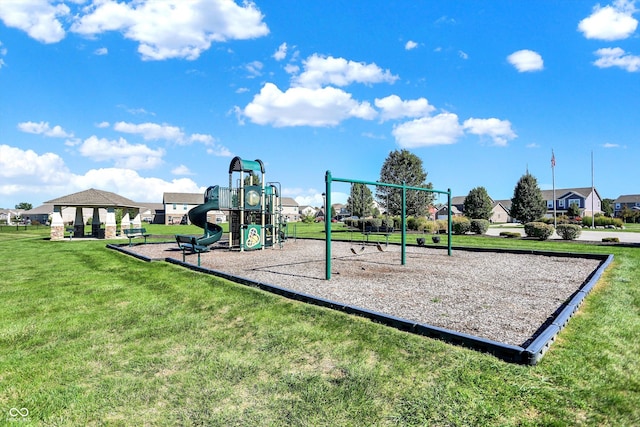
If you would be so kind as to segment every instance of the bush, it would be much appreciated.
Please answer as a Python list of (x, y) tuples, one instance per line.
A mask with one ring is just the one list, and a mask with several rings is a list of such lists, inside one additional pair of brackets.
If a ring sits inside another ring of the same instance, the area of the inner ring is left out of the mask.
[(439, 233), (446, 234), (448, 231), (448, 221), (446, 220), (438, 220), (436, 221), (437, 227), (437, 232)]
[(606, 238), (602, 238), (602, 242), (607, 243), (619, 243), (619, 238), (617, 237), (604, 237)]
[(464, 217), (454, 216), (456, 217), (452, 217), (452, 233), (457, 235), (461, 235), (467, 233), (471, 227), (471, 223), (468, 218)]
[(510, 238), (520, 238), (521, 236), (522, 235), (518, 232), (513, 232), (503, 231), (499, 233), (500, 236)]
[(559, 224), (556, 230), (557, 234), (564, 240), (574, 240), (579, 237), (581, 231), (581, 227), (575, 224)]
[(470, 223), (470, 230), (472, 233), (479, 234), (485, 234), (487, 231), (489, 227), (490, 223), (488, 220), (482, 219), (472, 219)]
[(610, 227), (623, 228), (623, 221), (619, 218), (613, 218), (600, 215), (596, 215), (592, 221), (592, 217), (582, 217), (582, 225), (589, 227), (593, 224), (597, 227)]
[(424, 222), (419, 225), (419, 231), (424, 231), (422, 232), (432, 234), (438, 232), (438, 225), (437, 223), (433, 221), (425, 220)]
[(541, 222), (529, 222), (524, 225), (525, 234), (529, 237), (537, 238), (540, 240), (546, 240), (553, 234), (554, 230), (554, 226)]
[(417, 219), (414, 217), (409, 217), (408, 216), (406, 225), (408, 230), (417, 230)]

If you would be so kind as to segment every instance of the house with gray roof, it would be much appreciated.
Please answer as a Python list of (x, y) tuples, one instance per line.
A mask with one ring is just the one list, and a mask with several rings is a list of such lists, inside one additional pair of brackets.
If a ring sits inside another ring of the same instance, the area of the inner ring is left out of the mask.
[[(569, 207), (573, 204), (577, 205), (580, 211), (580, 216), (592, 216), (596, 214), (602, 213), (602, 200), (597, 190), (591, 187), (584, 187), (580, 188), (555, 189), (555, 211), (557, 216), (567, 214)], [(542, 195), (547, 205), (547, 217), (553, 217), (554, 211), (554, 190), (543, 190)]]
[(614, 217), (621, 217), (622, 211), (626, 208), (633, 211), (640, 211), (640, 193), (635, 195), (622, 195), (617, 198), (613, 203), (614, 211)]

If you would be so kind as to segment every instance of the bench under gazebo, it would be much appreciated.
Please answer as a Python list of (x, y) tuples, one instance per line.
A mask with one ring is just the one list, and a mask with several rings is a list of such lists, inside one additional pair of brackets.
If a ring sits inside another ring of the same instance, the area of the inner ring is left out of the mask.
[[(54, 206), (51, 221), (51, 230), (50, 234), (51, 240), (62, 240), (65, 236), (65, 225), (62, 215), (63, 208), (76, 207), (75, 219), (70, 232), (75, 237), (85, 237), (83, 209), (88, 208), (93, 209), (92, 222), (92, 230), (89, 237), (110, 239), (117, 238), (117, 227), (115, 213), (116, 209), (123, 209), (123, 214), (121, 224), (123, 230), (132, 226), (136, 228), (141, 228), (140, 207), (136, 202), (111, 192), (91, 188), (87, 190), (71, 194), (45, 202)], [(101, 209), (106, 212), (105, 224), (104, 230), (101, 226), (100, 215)]]

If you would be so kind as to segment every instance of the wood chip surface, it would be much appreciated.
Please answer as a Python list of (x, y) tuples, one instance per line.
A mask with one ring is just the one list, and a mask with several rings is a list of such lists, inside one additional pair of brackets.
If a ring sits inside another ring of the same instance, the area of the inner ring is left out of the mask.
[[(399, 245), (381, 245), (382, 252), (373, 244), (332, 242), (331, 280), (325, 280), (325, 241), (287, 240), (283, 246), (254, 251), (238, 252), (219, 247), (201, 255), (201, 266), (219, 271), (345, 304), (421, 323), (440, 327), (512, 345), (525, 346), (539, 329), (579, 288), (599, 264), (599, 260), (538, 255), (456, 250), (449, 257), (446, 250), (426, 247), (406, 246), (406, 265), (401, 265), (401, 249)], [(153, 259), (173, 258), (182, 261), (182, 252), (175, 243), (138, 245), (124, 248)], [(186, 261), (197, 265), (197, 254), (189, 254)]]

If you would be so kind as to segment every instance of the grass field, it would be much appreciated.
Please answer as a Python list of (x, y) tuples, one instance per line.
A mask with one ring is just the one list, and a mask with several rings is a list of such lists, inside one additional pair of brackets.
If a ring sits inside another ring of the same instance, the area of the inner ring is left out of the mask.
[[(640, 249), (578, 243), (544, 242), (454, 235), (453, 245), (613, 253), (615, 261), (540, 364), (532, 367), (509, 364), (485, 354), (391, 329), (356, 317), (292, 301), (161, 262), (146, 263), (105, 248), (105, 241), (49, 242), (47, 228), (22, 230), (0, 229), (0, 253), (4, 254), (0, 290), (0, 422), (24, 425), (283, 425), (352, 425), (541, 426), (590, 425), (633, 426), (640, 423)], [(178, 226), (177, 230), (154, 225), (147, 228), (155, 235), (199, 234), (200, 229)], [(322, 236), (321, 225), (296, 225), (297, 236)], [(350, 233), (337, 230), (333, 237), (354, 238)]]

